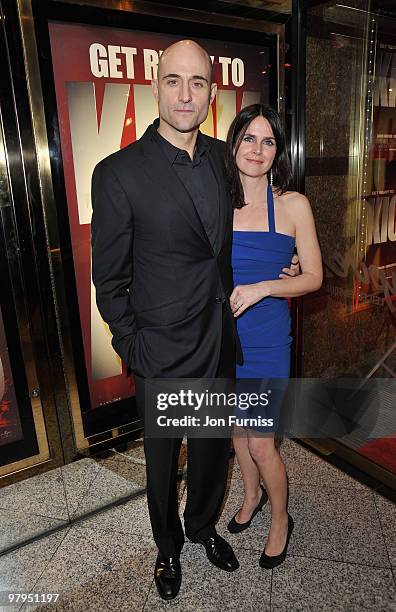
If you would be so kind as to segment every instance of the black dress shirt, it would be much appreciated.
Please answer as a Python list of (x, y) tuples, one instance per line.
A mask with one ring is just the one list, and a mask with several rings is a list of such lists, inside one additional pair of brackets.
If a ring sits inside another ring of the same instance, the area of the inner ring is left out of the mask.
[(201, 133), (198, 133), (193, 159), (191, 159), (187, 151), (180, 149), (172, 144), (163, 137), (154, 128), (153, 132), (156, 140), (162, 148), (170, 164), (173, 168), (189, 194), (192, 200), (200, 218), (212, 247), (215, 248), (218, 233), (219, 217), (219, 195), (217, 179), (210, 163), (209, 155), (210, 143), (203, 138)]

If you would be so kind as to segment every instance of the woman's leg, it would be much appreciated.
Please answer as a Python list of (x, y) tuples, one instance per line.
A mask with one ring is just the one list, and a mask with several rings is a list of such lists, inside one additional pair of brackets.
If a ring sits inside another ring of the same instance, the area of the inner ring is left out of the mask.
[(247, 431), (243, 428), (235, 427), (233, 439), (233, 444), (238, 462), (241, 470), (244, 486), (244, 497), (243, 504), (236, 516), (236, 522), (241, 523), (249, 521), (253, 512), (260, 500), (262, 493), (260, 486), (260, 474), (257, 466), (251, 456), (248, 443)]
[(287, 476), (285, 466), (277, 449), (275, 448), (274, 437), (260, 437), (256, 433), (249, 430), (247, 439), (249, 452), (252, 461), (254, 462), (258, 469), (267, 491), (271, 505), (271, 526), (265, 549), (266, 555), (275, 556), (281, 553), (286, 543), (288, 526), (287, 505)]

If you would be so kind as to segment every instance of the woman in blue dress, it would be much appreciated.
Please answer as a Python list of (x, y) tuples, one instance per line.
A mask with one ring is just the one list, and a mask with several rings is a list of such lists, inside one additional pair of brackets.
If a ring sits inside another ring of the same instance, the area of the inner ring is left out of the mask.
[[(234, 288), (230, 301), (237, 325), (243, 352), (243, 364), (237, 367), (237, 386), (254, 391), (253, 381), (262, 380), (261, 391), (274, 389), (275, 407), (271, 405), (272, 397), (268, 395), (270, 410), (254, 406), (242, 411), (248, 418), (243, 427), (235, 427), (233, 443), (244, 481), (244, 498), (242, 506), (229, 523), (228, 528), (234, 534), (249, 528), (252, 519), (269, 498), (271, 506), (271, 525), (266, 544), (259, 561), (261, 567), (273, 568), (284, 561), (294, 521), (287, 511), (287, 477), (285, 467), (274, 441), (278, 405), (290, 371), (291, 323), (287, 298), (296, 297), (319, 289), (322, 282), (322, 262), (312, 212), (307, 198), (299, 193), (288, 190), (291, 179), (291, 171), (286, 149), (285, 138), (279, 115), (269, 107), (259, 104), (243, 108), (231, 124), (227, 140), (226, 164), (234, 212), (233, 254)], [(295, 246), (300, 260), (301, 274), (295, 278), (282, 274), (283, 268), (290, 268)], [(259, 416), (275, 416), (274, 427), (269, 427)]]

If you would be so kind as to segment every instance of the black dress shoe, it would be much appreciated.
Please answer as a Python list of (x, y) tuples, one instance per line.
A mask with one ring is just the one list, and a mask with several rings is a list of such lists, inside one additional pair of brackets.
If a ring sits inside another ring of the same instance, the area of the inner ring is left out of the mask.
[(239, 563), (235, 555), (231, 546), (223, 538), (216, 534), (215, 536), (196, 540), (199, 543), (205, 546), (207, 556), (210, 562), (219, 568), (229, 572), (235, 571), (239, 567)]
[(231, 520), (228, 525), (227, 528), (230, 533), (240, 533), (246, 529), (250, 526), (251, 522), (258, 512), (262, 510), (263, 507), (268, 500), (268, 495), (266, 491), (262, 485), (260, 485), (261, 491), (262, 489), (262, 494), (259, 502), (248, 521), (243, 523), (238, 523), (236, 520), (236, 515), (238, 514), (239, 510), (238, 511)]
[(170, 600), (176, 597), (180, 589), (182, 576), (180, 562), (178, 557), (164, 557), (158, 555), (155, 567), (154, 577), (158, 592), (162, 599), (166, 600)]
[(288, 547), (290, 539), (294, 526), (294, 522), (292, 517), (288, 513), (288, 527), (287, 538), (285, 546), (283, 550), (279, 555), (273, 556), (268, 556), (264, 551), (261, 556), (259, 562), (260, 567), (268, 569), (272, 569), (283, 563), (286, 557)]

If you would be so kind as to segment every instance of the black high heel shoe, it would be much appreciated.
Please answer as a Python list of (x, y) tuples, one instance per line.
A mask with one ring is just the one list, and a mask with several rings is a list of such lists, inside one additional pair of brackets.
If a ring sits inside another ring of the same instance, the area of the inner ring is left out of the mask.
[(288, 513), (288, 529), (286, 542), (285, 546), (283, 550), (280, 554), (275, 556), (271, 556), (267, 555), (264, 550), (261, 556), (259, 562), (260, 567), (267, 569), (272, 569), (283, 563), (286, 557), (287, 551), (290, 539), (294, 526), (294, 522), (292, 517)]
[(244, 523), (238, 523), (235, 518), (239, 511), (237, 512), (228, 524), (227, 528), (230, 533), (239, 533), (243, 531), (249, 527), (253, 519), (259, 511), (261, 511), (268, 499), (268, 495), (266, 491), (262, 485), (260, 485), (261, 491), (262, 489), (262, 494), (259, 502), (252, 514), (250, 520)]

